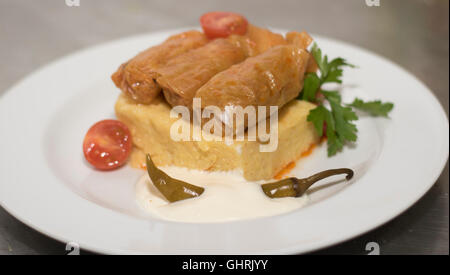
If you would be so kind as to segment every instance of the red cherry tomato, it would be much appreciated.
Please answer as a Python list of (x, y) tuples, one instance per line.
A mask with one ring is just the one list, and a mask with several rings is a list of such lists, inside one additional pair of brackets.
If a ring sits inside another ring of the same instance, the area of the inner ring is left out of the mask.
[(121, 122), (116, 120), (103, 120), (93, 125), (88, 131), (84, 139), (83, 148), (84, 155), (87, 161), (96, 168), (100, 170), (113, 170), (125, 164), (131, 152), (132, 146), (131, 134), (127, 126)]
[(230, 12), (210, 12), (201, 16), (200, 21), (202, 27), (206, 36), (210, 39), (219, 38), (223, 38), (227, 37), (232, 34), (244, 35), (247, 31), (248, 22), (245, 17), (239, 14)]

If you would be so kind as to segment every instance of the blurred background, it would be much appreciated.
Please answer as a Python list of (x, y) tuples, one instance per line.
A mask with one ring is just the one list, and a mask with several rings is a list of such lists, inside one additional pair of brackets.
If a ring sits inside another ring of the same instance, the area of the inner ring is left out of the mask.
[[(166, 29), (198, 25), (198, 17), (206, 11), (222, 10), (242, 13), (255, 25), (305, 31), (341, 40), (366, 48), (393, 61), (406, 69), (426, 84), (436, 94), (448, 116), (449, 90), (449, 0), (379, 0), (379, 6), (368, 6), (365, 0), (226, 0), (222, 1), (216, 0), (80, 0), (80, 7), (68, 7), (64, 0), (0, 0), (0, 96), (16, 82), (41, 66), (74, 51), (100, 43), (128, 36)], [(374, 231), (342, 244), (316, 252), (316, 254), (367, 254), (365, 247), (368, 242), (379, 242), (381, 254), (449, 254), (449, 177), (447, 164), (445, 170), (432, 189), (415, 205), (399, 217)], [(65, 254), (65, 245), (43, 235), (26, 226), (0, 208), (0, 254)]]

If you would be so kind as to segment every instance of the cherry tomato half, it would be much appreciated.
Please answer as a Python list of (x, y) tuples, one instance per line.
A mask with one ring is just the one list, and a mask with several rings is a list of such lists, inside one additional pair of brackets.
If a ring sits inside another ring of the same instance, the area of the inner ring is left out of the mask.
[(227, 37), (232, 34), (244, 35), (247, 31), (248, 22), (246, 18), (239, 14), (230, 12), (210, 12), (201, 16), (200, 21), (201, 25), (206, 36), (210, 39), (219, 38), (223, 38)]
[(125, 164), (131, 152), (132, 146), (131, 134), (127, 126), (121, 122), (116, 120), (103, 120), (93, 125), (88, 131), (84, 139), (83, 148), (84, 155), (87, 161), (97, 169), (102, 170), (113, 170)]

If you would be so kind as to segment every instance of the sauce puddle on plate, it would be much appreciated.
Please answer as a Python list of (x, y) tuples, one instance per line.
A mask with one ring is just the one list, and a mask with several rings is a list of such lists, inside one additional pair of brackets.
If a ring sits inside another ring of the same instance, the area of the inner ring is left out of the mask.
[(152, 183), (147, 174), (141, 177), (136, 186), (136, 196), (138, 204), (147, 212), (156, 217), (163, 219), (175, 221), (199, 223), (212, 222), (223, 222), (282, 214), (302, 207), (307, 203), (308, 199), (306, 195), (299, 198), (287, 198), (273, 199), (266, 197), (261, 188), (261, 184), (266, 182), (246, 182), (239, 171), (223, 172), (208, 172), (176, 167), (163, 167), (162, 170), (173, 177), (205, 188), (205, 192), (199, 197), (171, 203), (167, 201)]

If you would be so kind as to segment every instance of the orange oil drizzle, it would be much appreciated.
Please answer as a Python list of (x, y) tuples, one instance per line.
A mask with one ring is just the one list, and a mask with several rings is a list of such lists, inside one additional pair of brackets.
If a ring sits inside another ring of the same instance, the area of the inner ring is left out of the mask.
[(309, 148), (305, 151), (302, 154), (301, 152), (300, 158), (306, 157), (312, 154), (313, 150), (315, 149), (317, 145), (314, 143), (312, 144), (311, 144)]
[(291, 161), (288, 165), (281, 169), (281, 171), (277, 173), (274, 177), (274, 179), (279, 180), (283, 178), (288, 173), (296, 166), (296, 162), (294, 160), (292, 163)]
[[(315, 143), (312, 143), (306, 151), (302, 152), (297, 160), (291, 162), (281, 169), (281, 171), (277, 173), (274, 177), (274, 179), (279, 180), (285, 178), (288, 173), (296, 166), (296, 161), (301, 158), (306, 157), (312, 154), (312, 153), (317, 146)], [(323, 140), (319, 141), (322, 142)]]

